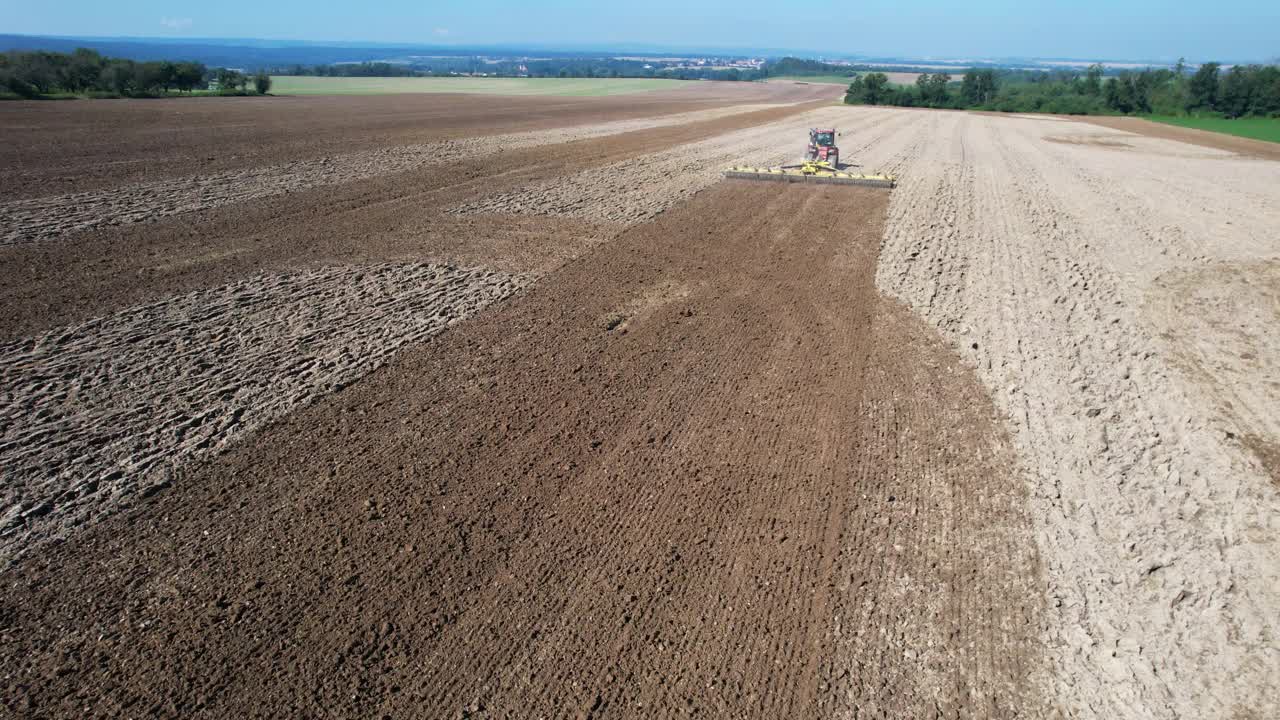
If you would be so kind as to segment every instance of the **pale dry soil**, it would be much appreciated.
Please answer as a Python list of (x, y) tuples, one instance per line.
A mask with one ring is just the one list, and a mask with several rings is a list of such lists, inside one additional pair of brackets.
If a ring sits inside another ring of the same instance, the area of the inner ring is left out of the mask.
[(1063, 121), (869, 109), (849, 112), (913, 125), (899, 141), (870, 148), (866, 159), (893, 158), (911, 138), (924, 138), (894, 191), (877, 284), (915, 309), (966, 353), (1010, 422), (1029, 484), (1051, 608), (1044, 630), (1053, 663), (1043, 683), (1064, 713), (1082, 717), (1274, 717), (1280, 714), (1280, 651), (1276, 640), (1280, 613), (1280, 553), (1274, 447), (1280, 439), (1276, 267), (1280, 251), (1280, 164), (1195, 145), (1113, 131), (1100, 138), (1095, 126)]
[(1280, 456), (1276, 455), (1280, 433), (1280, 343), (1280, 295), (1280, 260), (1274, 258), (1255, 262), (1211, 263), (1204, 267), (1166, 273), (1156, 280), (1144, 313), (1169, 347), (1171, 362), (1203, 389), (1205, 398), (1211, 401), (1216, 425), (1255, 451), (1268, 474), (1280, 486)]

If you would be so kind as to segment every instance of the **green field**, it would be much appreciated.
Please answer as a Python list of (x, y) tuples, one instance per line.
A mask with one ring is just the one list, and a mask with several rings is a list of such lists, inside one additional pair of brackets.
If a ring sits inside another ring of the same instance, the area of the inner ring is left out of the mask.
[(1156, 116), (1148, 116), (1148, 120), (1172, 125), (1233, 135), (1254, 139), (1280, 143), (1280, 119), (1266, 118), (1241, 118), (1233, 119)]
[(769, 78), (770, 81), (784, 81), (829, 84), (838, 84), (846, 87), (852, 82), (853, 78), (845, 76), (833, 75), (817, 75), (813, 76), (778, 76)]
[(601, 96), (674, 89), (696, 82), (675, 80), (639, 78), (614, 79), (596, 78), (495, 78), (463, 77), (341, 77), (273, 76), (271, 92), (277, 95), (374, 95), (412, 93), (455, 93), (509, 95)]

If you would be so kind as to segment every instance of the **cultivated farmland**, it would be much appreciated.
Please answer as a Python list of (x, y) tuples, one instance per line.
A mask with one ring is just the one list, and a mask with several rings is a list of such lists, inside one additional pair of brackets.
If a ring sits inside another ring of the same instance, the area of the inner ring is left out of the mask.
[[(1067, 119), (837, 106), (830, 85), (698, 83), (673, 90), (594, 98), (409, 95), (2, 105), (0, 157), (0, 464), (3, 474), (0, 694), (13, 716), (200, 715), (527, 717), (1271, 717), (1277, 715), (1280, 473), (1280, 163), (1243, 138), (1228, 147)], [(795, 161), (811, 126), (837, 126), (844, 162), (900, 178), (893, 189), (722, 180), (722, 167)]]

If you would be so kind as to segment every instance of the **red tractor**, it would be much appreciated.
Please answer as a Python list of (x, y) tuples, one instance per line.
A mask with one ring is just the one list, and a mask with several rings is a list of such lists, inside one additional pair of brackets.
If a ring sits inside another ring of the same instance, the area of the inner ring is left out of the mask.
[(839, 150), (835, 143), (839, 133), (834, 129), (810, 129), (810, 136), (803, 163), (799, 165), (788, 165), (773, 167), (736, 166), (725, 171), (725, 177), (753, 180), (792, 182), (810, 182), (832, 184), (861, 185), (874, 187), (893, 188), (897, 183), (894, 175), (854, 173), (840, 169)]
[(839, 170), (839, 150), (836, 144), (837, 133), (834, 129), (811, 129), (806, 155), (806, 160), (827, 162), (833, 169)]

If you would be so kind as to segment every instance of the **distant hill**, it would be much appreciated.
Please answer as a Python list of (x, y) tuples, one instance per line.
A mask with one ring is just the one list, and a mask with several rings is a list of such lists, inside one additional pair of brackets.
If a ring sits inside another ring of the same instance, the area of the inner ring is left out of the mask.
[[(969, 67), (983, 67), (1036, 70), (1082, 69), (1095, 61), (1046, 58), (931, 59), (839, 53), (818, 55), (812, 51), (771, 48), (680, 48), (648, 44), (616, 45), (567, 44), (560, 46), (497, 44), (468, 46), (364, 42), (269, 40), (242, 38), (71, 37), (0, 34), (0, 50), (46, 50), (67, 53), (79, 47), (88, 47), (104, 55), (138, 61), (185, 60), (200, 62), (209, 66), (253, 69), (369, 62), (405, 61), (415, 56), (454, 57), (477, 57), (603, 58), (627, 56), (664, 57), (773, 58), (771, 72), (776, 75), (846, 75), (852, 70), (873, 68), (888, 71), (962, 71)], [(1170, 66), (1167, 61), (1101, 61), (1115, 69)]]
[(390, 60), (417, 54), (429, 54), (467, 56), (475, 53), (475, 49), (465, 49), (422, 46), (380, 46), (376, 45), (352, 47), (286, 43), (270, 44), (262, 41), (99, 38), (46, 37), (2, 34), (0, 38), (0, 50), (41, 50), (68, 52), (80, 47), (87, 47), (107, 56), (143, 61), (164, 60), (188, 60), (203, 63), (212, 67), (233, 67), (256, 68), (296, 64), (309, 65)]
[[(616, 56), (653, 56), (654, 47), (574, 46), (553, 47), (500, 44), (471, 46), (298, 41), (221, 38), (148, 38), (43, 36), (0, 34), (0, 52), (10, 50), (40, 50), (68, 52), (80, 47), (90, 48), (104, 55), (141, 61), (164, 60), (188, 60), (200, 62), (212, 67), (275, 68), (297, 65), (313, 66), (346, 63), (400, 61), (416, 56), (453, 57), (518, 57), (522, 56), (562, 59), (590, 57), (605, 58)], [(780, 57), (783, 51), (699, 50), (686, 48), (680, 51), (668, 48), (662, 54), (680, 57), (719, 57), (723, 58)]]

